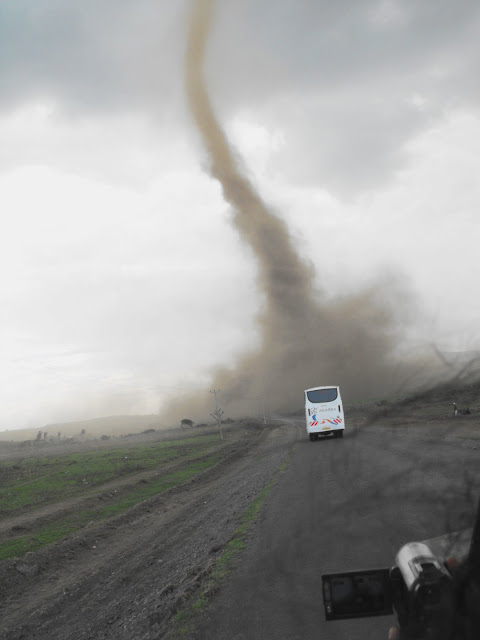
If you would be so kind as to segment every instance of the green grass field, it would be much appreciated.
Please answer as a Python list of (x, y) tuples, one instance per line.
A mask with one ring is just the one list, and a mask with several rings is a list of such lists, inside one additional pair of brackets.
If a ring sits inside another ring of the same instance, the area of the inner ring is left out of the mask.
[(0, 515), (11, 515), (16, 511), (23, 510), (91, 492), (92, 488), (99, 487), (112, 480), (165, 465), (170, 462), (180, 461), (205, 455), (210, 450), (218, 447), (219, 439), (218, 435), (207, 435), (185, 440), (133, 446), (119, 449), (101, 450), (49, 457), (27, 458), (21, 460), (5, 461), (0, 463)]
[[(4, 518), (33, 512), (40, 507), (61, 502), (74, 497), (84, 498), (77, 509), (62, 515), (49, 517), (48, 521), (29, 530), (28, 534), (12, 535), (0, 544), (0, 560), (13, 557), (20, 557), (46, 544), (58, 541), (93, 521), (102, 521), (124, 512), (137, 504), (185, 481), (214, 465), (222, 456), (221, 450), (225, 445), (218, 435), (210, 434), (187, 439), (100, 450), (63, 455), (0, 462), (0, 515)], [(105, 484), (118, 480), (119, 491), (109, 492)], [(156, 472), (141, 482), (135, 476), (144, 471)], [(99, 500), (99, 494), (108, 494), (108, 500)]]

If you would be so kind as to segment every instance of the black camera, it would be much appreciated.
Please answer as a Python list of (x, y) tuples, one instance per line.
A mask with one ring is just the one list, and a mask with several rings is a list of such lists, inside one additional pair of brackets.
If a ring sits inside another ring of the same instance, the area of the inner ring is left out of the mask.
[(399, 619), (400, 626), (409, 637), (437, 637), (439, 632), (444, 632), (452, 617), (454, 600), (452, 579), (448, 570), (425, 543), (412, 542), (403, 546), (397, 554), (394, 568), (323, 575), (322, 582), (326, 619), (334, 620), (367, 616), (390, 615), (395, 610)]
[[(404, 545), (397, 554), (394, 568), (323, 575), (322, 582), (326, 619), (331, 620), (393, 614), (394, 609), (397, 614), (403, 638), (420, 638), (430, 640), (477, 640), (480, 636), (480, 500), (479, 502), (470, 541), (464, 536), (468, 531), (450, 537), (446, 536), (428, 541), (428, 545), (423, 542), (414, 542)], [(461, 562), (454, 572), (453, 577), (438, 556), (444, 557), (449, 549)]]

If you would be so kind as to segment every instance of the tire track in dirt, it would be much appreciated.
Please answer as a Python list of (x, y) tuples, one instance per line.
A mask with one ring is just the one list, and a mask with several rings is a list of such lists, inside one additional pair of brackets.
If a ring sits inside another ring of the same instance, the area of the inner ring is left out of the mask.
[[(87, 527), (82, 533), (63, 543), (37, 553), (21, 562), (8, 561), (0, 573), (0, 582), (3, 586), (0, 629), (5, 640), (18, 640), (31, 637), (81, 640), (87, 638), (144, 639), (161, 637), (171, 624), (173, 616), (193, 588), (200, 582), (232, 535), (238, 523), (237, 518), (268, 483), (298, 437), (296, 430), (284, 425), (268, 427), (247, 447), (181, 487), (168, 491), (132, 509), (126, 514), (103, 526)], [(30, 576), (23, 575), (17, 570), (24, 565), (35, 568)]]
[[(33, 526), (37, 529), (40, 524), (46, 524), (51, 521), (67, 515), (75, 511), (82, 510), (88, 504), (90, 511), (93, 507), (92, 498), (101, 501), (112, 497), (112, 492), (120, 494), (122, 490), (132, 488), (140, 483), (155, 480), (184, 467), (187, 461), (183, 459), (164, 464), (149, 470), (136, 473), (131, 473), (122, 478), (118, 477), (113, 480), (97, 486), (79, 496), (69, 498), (52, 504), (48, 504), (32, 511), (3, 519), (0, 523), (0, 543), (22, 531), (28, 532)], [(209, 452), (194, 458), (195, 461), (203, 461), (213, 454), (217, 453), (229, 457), (237, 454), (237, 447), (240, 451), (246, 444), (236, 440), (213, 452)], [(188, 463), (193, 462), (189, 458)], [(233, 451), (228, 450), (233, 447)]]

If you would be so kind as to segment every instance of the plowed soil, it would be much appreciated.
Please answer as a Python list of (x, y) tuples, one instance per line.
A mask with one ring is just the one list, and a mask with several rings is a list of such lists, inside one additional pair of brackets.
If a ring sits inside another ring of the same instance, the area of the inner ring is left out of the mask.
[[(298, 434), (296, 429), (281, 423), (265, 425), (259, 421), (234, 425), (230, 428), (231, 446), (226, 448), (223, 459), (213, 467), (181, 485), (144, 502), (106, 523), (91, 524), (75, 535), (21, 559), (4, 561), (0, 567), (0, 637), (10, 640), (33, 638), (58, 639), (134, 639), (161, 638), (175, 626), (175, 615), (209, 571), (238, 526), (238, 518), (266, 485), (287, 456)], [(58, 513), (80, 508), (82, 497), (43, 507), (34, 513), (3, 520), (0, 524), (0, 536), (14, 530), (28, 530)], [(121, 488), (121, 484), (148, 481), (148, 472), (135, 477), (130, 476), (104, 487), (106, 492)]]

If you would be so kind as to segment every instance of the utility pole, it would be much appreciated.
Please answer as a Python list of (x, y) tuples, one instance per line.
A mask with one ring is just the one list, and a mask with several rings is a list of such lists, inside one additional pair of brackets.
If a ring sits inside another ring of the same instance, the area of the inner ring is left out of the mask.
[(215, 398), (215, 411), (210, 414), (216, 421), (220, 431), (220, 435), (222, 440), (223, 440), (223, 433), (221, 423), (222, 425), (221, 420), (222, 416), (225, 412), (219, 408), (218, 405), (217, 399), (217, 395), (220, 391), (219, 389), (215, 389), (210, 391), (210, 393), (213, 393)]
[(220, 391), (219, 389), (213, 389), (215, 390), (211, 390), (210, 393), (214, 394), (215, 400), (215, 410), (218, 410), (217, 397), (217, 393), (221, 392)]

